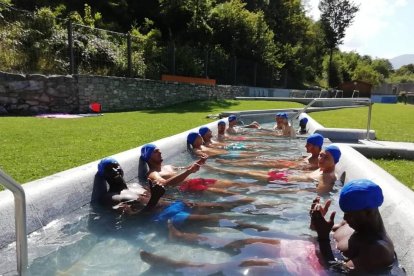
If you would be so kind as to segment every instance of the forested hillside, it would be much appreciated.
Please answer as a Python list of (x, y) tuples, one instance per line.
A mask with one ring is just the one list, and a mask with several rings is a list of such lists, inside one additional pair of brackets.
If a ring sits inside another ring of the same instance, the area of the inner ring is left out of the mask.
[[(219, 83), (228, 84), (299, 88), (315, 86), (335, 87), (343, 81), (358, 80), (369, 82), (375, 85), (390, 80), (408, 81), (413, 79), (409, 72), (404, 78), (399, 77), (388, 60), (362, 56), (354, 52), (345, 53), (338, 50), (341, 38), (333, 44), (328, 40), (335, 30), (326, 20), (316, 22), (306, 15), (305, 8), (301, 0), (156, 0), (121, 0), (99, 1), (61, 0), (0, 0), (0, 70), (11, 72), (55, 74), (70, 73), (68, 51), (68, 21), (72, 23), (73, 49), (76, 73), (141, 77), (157, 79), (164, 73), (215, 78)], [(351, 16), (348, 24), (353, 24)], [(106, 32), (99, 29), (113, 31)]]

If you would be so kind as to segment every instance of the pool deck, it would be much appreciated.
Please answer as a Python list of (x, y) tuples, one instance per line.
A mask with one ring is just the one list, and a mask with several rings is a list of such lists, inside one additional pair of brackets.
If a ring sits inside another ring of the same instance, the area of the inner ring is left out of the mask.
[(414, 143), (406, 142), (379, 141), (377, 140), (359, 140), (358, 143), (345, 143), (364, 155), (371, 158), (391, 157), (408, 159), (410, 160), (414, 160)]

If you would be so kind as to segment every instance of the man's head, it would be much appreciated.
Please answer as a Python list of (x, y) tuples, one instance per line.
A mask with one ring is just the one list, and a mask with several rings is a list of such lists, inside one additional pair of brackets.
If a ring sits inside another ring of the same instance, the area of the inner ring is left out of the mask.
[(344, 185), (340, 193), (339, 202), (340, 207), (344, 214), (344, 220), (354, 229), (358, 231), (369, 229), (372, 225), (372, 219), (379, 216), (378, 207), (380, 207), (384, 200), (382, 189), (376, 184), (370, 180), (366, 179), (356, 179), (358, 180), (353, 180)]
[(163, 159), (162, 158), (161, 151), (153, 144), (147, 144), (141, 147), (141, 152), (140, 159), (144, 161), (151, 166), (151, 164), (153, 165), (157, 165), (162, 163)]
[(305, 117), (303, 118), (299, 121), (299, 125), (301, 129), (302, 134), (303, 133), (306, 133), (306, 127), (308, 120), (309, 119)]
[(284, 125), (288, 124), (288, 117), (287, 113), (283, 112), (279, 114), (281, 115), (280, 116), (281, 124), (286, 124)]
[(225, 121), (221, 120), (218, 123), (218, 134), (223, 134), (225, 133), (226, 125)]
[(212, 138), (212, 134), (211, 130), (207, 127), (201, 127), (199, 130), (199, 134), (200, 134), (204, 141), (205, 142), (210, 142), (211, 138)]
[(237, 119), (236, 115), (230, 115), (228, 118), (229, 126), (231, 127), (236, 125), (237, 123)]
[(320, 134), (316, 133), (314, 133), (307, 138), (305, 147), (308, 153), (311, 153), (316, 155), (320, 152), (324, 141), (324, 137)]
[(331, 145), (327, 147), (326, 147), (320, 152), (318, 160), (318, 164), (319, 168), (323, 171), (329, 171), (334, 169), (335, 168), (335, 164), (338, 163), (339, 159), (340, 159), (341, 153), (340, 149), (337, 146)]
[(121, 190), (125, 188), (126, 184), (123, 178), (124, 174), (124, 173), (118, 161), (113, 158), (103, 158), (98, 165), (98, 174), (102, 176), (107, 181), (111, 188), (118, 188)]
[(201, 146), (203, 141), (202, 138), (199, 133), (195, 132), (190, 132), (187, 137), (187, 145), (191, 145), (193, 148), (197, 148)]

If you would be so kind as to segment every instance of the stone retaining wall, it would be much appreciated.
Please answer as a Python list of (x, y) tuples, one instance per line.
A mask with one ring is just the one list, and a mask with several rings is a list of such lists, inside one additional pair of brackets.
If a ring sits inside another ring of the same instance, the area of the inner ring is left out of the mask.
[(15, 114), (20, 115), (46, 113), (85, 113), (89, 111), (89, 104), (93, 102), (101, 103), (103, 112), (108, 112), (154, 108), (162, 107), (184, 102), (199, 100), (224, 99), (232, 99), (239, 96), (246, 96), (248, 92), (248, 87), (216, 85), (218, 86), (211, 86), (130, 78), (76, 75), (61, 76), (29, 75), (12, 74), (0, 72), (0, 114)]

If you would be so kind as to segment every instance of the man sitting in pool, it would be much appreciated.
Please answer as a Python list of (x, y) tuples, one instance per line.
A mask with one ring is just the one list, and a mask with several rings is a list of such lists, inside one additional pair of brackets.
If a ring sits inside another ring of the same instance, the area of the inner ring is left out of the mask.
[(234, 160), (220, 159), (216, 159), (216, 162), (235, 166), (250, 167), (278, 168), (288, 168), (306, 170), (314, 170), (318, 168), (318, 162), (319, 154), (321, 151), (324, 139), (322, 135), (318, 134), (312, 134), (307, 138), (305, 147), (308, 153), (312, 154), (303, 160), (296, 161), (296, 160), (270, 159), (260, 159), (256, 158), (254, 159), (250, 158)]
[(230, 115), (228, 118), (228, 128), (226, 129), (226, 133), (230, 135), (234, 135), (242, 132), (240, 128), (237, 127), (237, 119), (236, 115)]
[(298, 131), (298, 134), (302, 135), (307, 133), (307, 131), (306, 127), (308, 122), (308, 118), (304, 117), (305, 118), (300, 119), (299, 124), (300, 127)]
[(318, 194), (324, 194), (331, 191), (337, 178), (335, 174), (335, 164), (339, 161), (341, 154), (340, 149), (334, 145), (330, 145), (320, 152), (318, 160), (318, 169), (310, 173), (295, 175), (291, 174), (287, 171), (269, 170), (271, 171), (261, 171), (226, 169), (209, 166), (204, 167), (220, 172), (234, 175), (254, 178), (262, 181), (271, 182), (277, 181), (279, 183), (282, 181), (286, 182), (297, 181), (317, 181), (317, 185), (316, 190)]
[(203, 145), (203, 140), (200, 134), (196, 132), (190, 132), (187, 137), (187, 147), (188, 151), (198, 157), (211, 157), (220, 156), (223, 158), (235, 158), (250, 157), (257, 156), (260, 154), (253, 152), (231, 151), (226, 150), (217, 148), (207, 147)]
[[(381, 188), (378, 185), (367, 179), (359, 179), (353, 180), (344, 185), (340, 193), (339, 201), (339, 205), (344, 214), (343, 221), (335, 226), (334, 223), (335, 212), (331, 213), (329, 221), (326, 221), (324, 217), (327, 212), (331, 202), (328, 200), (324, 206), (320, 203), (320, 199), (316, 198), (312, 204), (310, 213), (311, 217), (311, 228), (317, 232), (321, 252), (327, 266), (334, 264), (345, 271), (359, 275), (365, 275), (369, 273), (371, 275), (382, 274), (397, 264), (393, 243), (387, 234), (378, 208), (383, 204), (383, 196)], [(340, 251), (342, 255), (342, 260), (338, 261), (335, 258), (331, 248), (330, 239), (330, 232), (333, 231), (333, 238), (335, 241), (336, 249)], [(402, 270), (400, 274), (391, 274), (394, 275), (406, 275)]]
[(119, 211), (123, 214), (131, 215), (142, 214), (140, 215), (152, 214), (152, 220), (158, 222), (165, 222), (170, 218), (174, 224), (180, 225), (185, 221), (187, 224), (198, 223), (217, 225), (217, 224), (238, 229), (251, 228), (261, 231), (269, 230), (268, 228), (258, 225), (237, 221), (228, 222), (230, 217), (218, 214), (208, 214), (214, 211), (228, 211), (242, 204), (250, 203), (251, 200), (242, 199), (230, 202), (204, 202), (190, 203), (183, 201), (177, 201), (173, 202), (165, 200), (161, 198), (165, 192), (164, 186), (149, 182), (150, 192), (143, 189), (139, 191), (133, 190), (128, 188), (123, 177), (123, 170), (117, 161), (112, 158), (104, 158), (98, 165), (98, 175), (102, 176), (108, 183), (110, 187), (109, 191), (103, 198), (102, 202), (113, 209)]
[(135, 202), (142, 206), (138, 211), (148, 211), (155, 207), (160, 199), (165, 193), (165, 189), (159, 185), (151, 185), (150, 192), (142, 187), (137, 189), (129, 189), (123, 177), (124, 173), (119, 163), (113, 158), (103, 158), (98, 165), (98, 174), (104, 178), (109, 185), (109, 189), (106, 194), (102, 197), (102, 203), (115, 209), (119, 209), (119, 207), (125, 208), (126, 211), (130, 211), (128, 204), (123, 204), (126, 202)]
[(270, 149), (270, 147), (268, 146), (264, 146), (246, 145), (245, 143), (237, 142), (228, 143), (215, 141), (211, 138), (213, 137), (212, 132), (208, 127), (204, 126), (199, 129), (199, 133), (203, 140), (203, 145), (207, 147), (209, 147), (228, 150), (242, 150), (263, 149)]
[(216, 138), (218, 140), (217, 141), (222, 143), (228, 141), (264, 141), (264, 139), (257, 138), (248, 136), (246, 136), (230, 135), (226, 134), (226, 125), (225, 121), (222, 120), (218, 121), (217, 134)]
[(296, 132), (294, 128), (293, 128), (289, 122), (287, 114), (284, 112), (280, 114), (281, 121), (282, 127), (282, 136), (295, 138), (296, 136)]
[(166, 171), (162, 163), (163, 161), (162, 154), (159, 148), (152, 144), (146, 144), (141, 149), (141, 153), (140, 160), (145, 161), (149, 169), (146, 175), (147, 179), (154, 183), (157, 183), (163, 186), (177, 186), (180, 191), (196, 192), (207, 191), (227, 195), (233, 195), (237, 194), (222, 188), (237, 186), (247, 187), (249, 184), (241, 183), (237, 183), (227, 180), (200, 178), (187, 179), (187, 177), (199, 170), (200, 166), (206, 162), (206, 158), (202, 157), (198, 161), (187, 167), (184, 167), (179, 170), (175, 167), (170, 166), (170, 170)]

